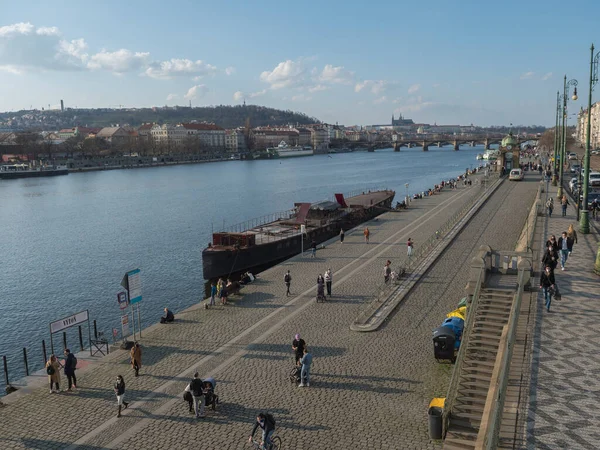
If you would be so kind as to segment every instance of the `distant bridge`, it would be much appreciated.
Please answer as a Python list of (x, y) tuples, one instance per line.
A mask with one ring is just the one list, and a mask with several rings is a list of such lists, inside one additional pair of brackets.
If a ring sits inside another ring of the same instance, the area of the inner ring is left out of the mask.
[[(378, 149), (394, 147), (394, 151), (399, 152), (402, 147), (412, 148), (413, 147), (422, 147), (423, 151), (427, 151), (431, 146), (440, 148), (447, 146), (452, 146), (455, 151), (459, 150), (461, 145), (467, 145), (473, 147), (477, 145), (483, 145), (486, 150), (493, 144), (501, 144), (504, 135), (494, 136), (483, 136), (477, 135), (456, 137), (458, 136), (448, 135), (450, 136), (431, 136), (420, 138), (406, 138), (394, 140), (386, 140), (376, 141), (368, 145), (369, 152)], [(518, 145), (528, 142), (537, 143), (537, 137), (533, 138), (517, 138)]]

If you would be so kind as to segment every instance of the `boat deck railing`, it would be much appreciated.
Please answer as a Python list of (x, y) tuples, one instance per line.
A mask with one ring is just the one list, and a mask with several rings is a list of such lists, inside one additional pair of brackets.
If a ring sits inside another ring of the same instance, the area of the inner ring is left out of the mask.
[(296, 214), (296, 209), (289, 209), (291, 210), (282, 211), (262, 216), (232, 225), (228, 227), (224, 227), (218, 232), (231, 233), (244, 233), (254, 229), (257, 229), (263, 225), (279, 221), (287, 221), (293, 219)]

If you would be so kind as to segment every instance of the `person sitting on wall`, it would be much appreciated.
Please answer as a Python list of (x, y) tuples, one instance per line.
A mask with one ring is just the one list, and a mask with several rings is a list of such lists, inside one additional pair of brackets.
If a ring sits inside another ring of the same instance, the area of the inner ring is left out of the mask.
[(174, 315), (168, 308), (164, 308), (165, 315), (160, 318), (160, 323), (173, 323), (175, 318)]

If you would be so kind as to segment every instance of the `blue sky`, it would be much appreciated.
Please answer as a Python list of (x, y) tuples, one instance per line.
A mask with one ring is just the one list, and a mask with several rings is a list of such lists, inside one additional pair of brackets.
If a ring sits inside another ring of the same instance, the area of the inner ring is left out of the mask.
[[(301, 111), (327, 122), (346, 124), (389, 123), (391, 113), (402, 114), (419, 122), (445, 124), (553, 124), (557, 90), (562, 88), (562, 75), (580, 80), (580, 99), (587, 99), (589, 71), (589, 48), (594, 39), (600, 48), (600, 0), (583, 0), (570, 4), (553, 0), (532, 0), (489, 2), (468, 0), (416, 2), (375, 0), (367, 2), (329, 0), (296, 2), (263, 0), (247, 1), (85, 1), (19, 2), (0, 0), (0, 111), (57, 106), (62, 98), (67, 106), (94, 107), (185, 105), (235, 104), (243, 102)], [(570, 103), (570, 112), (578, 111), (582, 101)]]

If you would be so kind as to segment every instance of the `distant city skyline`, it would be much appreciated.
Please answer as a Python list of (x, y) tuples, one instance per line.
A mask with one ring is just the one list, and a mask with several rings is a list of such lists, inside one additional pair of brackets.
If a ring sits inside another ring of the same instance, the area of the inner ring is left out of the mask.
[(162, 3), (152, 1), (103, 2), (101, 7), (91, 2), (33, 2), (5, 5), (0, 24), (0, 111), (49, 108), (59, 109), (62, 98), (66, 107), (94, 108), (147, 107), (168, 105), (195, 106), (248, 103), (303, 112), (328, 123), (355, 124), (389, 123), (392, 113), (412, 118), (417, 123), (496, 125), (553, 125), (557, 90), (562, 89), (563, 73), (579, 80), (579, 101), (569, 103), (570, 113), (576, 113), (588, 97), (589, 45), (595, 40), (600, 47), (600, 33), (594, 33), (600, 2), (584, 0), (571, 9), (555, 0), (506, 1), (495, 5), (466, 0), (457, 5), (448, 3), (421, 4), (380, 1), (365, 4), (351, 1), (305, 2), (300, 8), (269, 0), (260, 1), (260, 5), (239, 1), (228, 2)]

